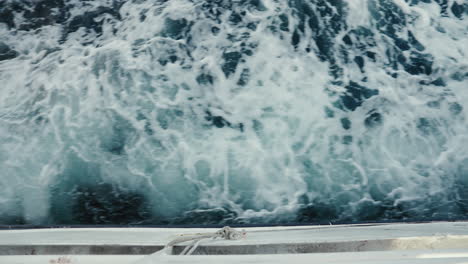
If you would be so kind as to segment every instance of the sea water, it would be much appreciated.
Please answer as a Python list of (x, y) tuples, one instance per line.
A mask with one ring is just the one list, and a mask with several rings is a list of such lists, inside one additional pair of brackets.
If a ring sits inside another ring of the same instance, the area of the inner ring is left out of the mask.
[(466, 219), (468, 215), (468, 4), (465, 0), (158, 0), (113, 0), (91, 1), (65, 0), (0, 0), (0, 224), (244, 224), (435, 220)]

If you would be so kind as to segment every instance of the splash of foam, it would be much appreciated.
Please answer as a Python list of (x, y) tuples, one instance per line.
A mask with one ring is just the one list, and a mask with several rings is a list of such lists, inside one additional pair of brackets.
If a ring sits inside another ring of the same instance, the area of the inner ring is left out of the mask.
[(0, 24), (0, 151), (0, 218), (3, 223), (238, 223), (346, 221), (412, 219), (457, 219), (465, 217), (468, 207), (468, 149), (464, 144), (468, 134), (466, 116), (468, 95), (464, 90), (468, 82), (468, 57), (464, 47), (468, 40), (467, 4), (459, 2), (369, 0), (343, 1), (217, 1), (176, 0), (150, 2), (132, 1), (95, 4), (77, 1), (6, 2), (1, 11), (6, 14)]

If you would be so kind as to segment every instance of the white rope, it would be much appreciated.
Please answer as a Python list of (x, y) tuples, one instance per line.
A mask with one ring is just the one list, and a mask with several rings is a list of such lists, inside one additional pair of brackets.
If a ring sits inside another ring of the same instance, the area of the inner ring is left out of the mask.
[[(195, 250), (198, 246), (202, 240), (203, 239), (198, 239), (200, 240), (197, 240), (191, 248), (186, 254), (187, 255), (191, 255)], [(185, 249), (184, 250), (185, 252)]]
[(202, 240), (207, 239), (217, 239), (219, 238), (229, 240), (236, 240), (244, 238), (246, 234), (244, 231), (238, 231), (228, 226), (226, 226), (216, 232), (212, 233), (204, 233), (186, 234), (180, 235), (176, 238), (171, 241), (161, 250), (153, 254), (164, 254), (173, 255), (173, 247), (178, 244), (185, 242), (193, 241), (193, 243), (189, 245), (182, 251), (180, 255), (190, 255), (194, 252), (201, 242)]

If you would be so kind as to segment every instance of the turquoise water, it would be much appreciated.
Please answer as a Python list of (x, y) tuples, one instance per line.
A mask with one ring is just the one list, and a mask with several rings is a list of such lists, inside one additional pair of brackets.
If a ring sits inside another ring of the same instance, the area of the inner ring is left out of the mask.
[(468, 210), (468, 52), (468, 3), (457, 0), (430, 0), (276, 1), (272, 0), (216, 1), (187, 0), (155, 1), (1, 0), (0, 9), (0, 224), (249, 224), (466, 219)]

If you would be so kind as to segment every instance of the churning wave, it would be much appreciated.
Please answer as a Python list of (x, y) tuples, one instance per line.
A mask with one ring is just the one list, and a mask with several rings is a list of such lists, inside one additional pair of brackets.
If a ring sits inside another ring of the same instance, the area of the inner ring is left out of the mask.
[(355, 221), (468, 219), (468, 4), (463, 0), (212, 0), (187, 0), (155, 1), (133, 0), (84, 1), (74, 0), (0, 0), (0, 224), (159, 224), (306, 223)]

